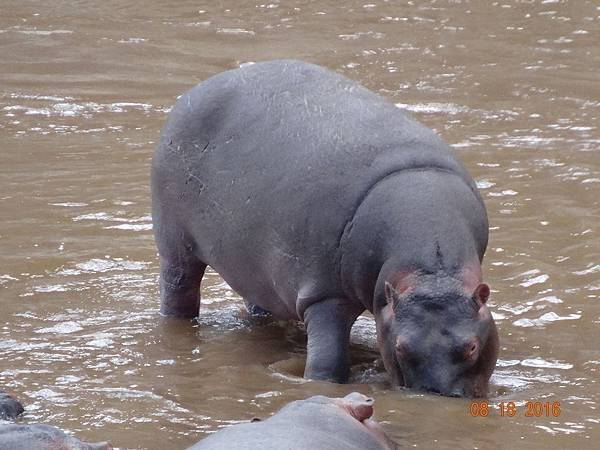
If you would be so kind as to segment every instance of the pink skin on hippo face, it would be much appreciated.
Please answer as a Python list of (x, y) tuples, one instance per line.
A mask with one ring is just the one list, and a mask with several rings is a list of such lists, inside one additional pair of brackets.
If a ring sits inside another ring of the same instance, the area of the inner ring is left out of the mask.
[(496, 364), (498, 347), (498, 334), (490, 312), (486, 305), (490, 292), (486, 284), (480, 283), (473, 289), (465, 283), (460, 283), (456, 280), (434, 276), (420, 276), (412, 274), (396, 280), (395, 286), (386, 281), (384, 290), (387, 303), (378, 316), (378, 339), (385, 366), (395, 385), (451, 396), (483, 397), (487, 395), (489, 379)]

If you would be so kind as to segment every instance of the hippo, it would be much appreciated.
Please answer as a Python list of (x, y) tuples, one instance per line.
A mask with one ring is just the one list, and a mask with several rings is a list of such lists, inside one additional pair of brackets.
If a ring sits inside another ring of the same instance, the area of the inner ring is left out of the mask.
[(0, 391), (0, 420), (11, 420), (15, 419), (24, 412), (23, 406), (16, 398), (9, 394)]
[(270, 449), (304, 450), (308, 449), (331, 450), (394, 450), (398, 446), (385, 433), (379, 423), (372, 418), (374, 400), (359, 393), (355, 392), (341, 398), (331, 398), (323, 396), (314, 396), (304, 400), (295, 401), (285, 406), (274, 415), (263, 421), (254, 420), (250, 423), (240, 424), (232, 426), (213, 434), (191, 447), (190, 450), (228, 450), (232, 448), (241, 450)]
[(482, 280), (481, 264), (488, 241), (488, 222), (485, 206), (473, 180), (448, 145), (432, 131), (387, 100), (345, 77), (320, 66), (293, 60), (278, 60), (250, 64), (212, 76), (182, 95), (171, 110), (153, 156), (151, 177), (153, 225), (160, 263), (161, 314), (167, 317), (192, 318), (199, 314), (201, 278), (209, 265), (244, 299), (250, 310), (268, 312), (276, 318), (303, 321), (307, 332), (306, 378), (346, 383), (349, 372), (349, 337), (352, 324), (365, 310), (374, 314), (379, 351), (393, 385), (452, 396), (485, 397), (498, 354), (498, 334), (487, 304), (491, 289)]
[(107, 443), (86, 443), (66, 434), (59, 429), (52, 426), (35, 424), (31, 425), (19, 424), (9, 424), (7, 425), (0, 425), (0, 448), (4, 450), (29, 450), (33, 449), (40, 450), (110, 450), (114, 447)]

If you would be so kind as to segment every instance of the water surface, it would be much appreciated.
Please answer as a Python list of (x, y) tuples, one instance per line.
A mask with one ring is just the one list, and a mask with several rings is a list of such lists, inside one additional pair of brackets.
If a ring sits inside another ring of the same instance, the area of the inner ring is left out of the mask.
[[(4, 0), (0, 6), (0, 269), (0, 386), (18, 395), (27, 405), (24, 421), (56, 425), (89, 440), (109, 439), (119, 448), (183, 448), (222, 427), (258, 416), (268, 416), (287, 402), (316, 394), (342, 396), (354, 389), (376, 398), (376, 414), (392, 437), (411, 448), (591, 448), (600, 437), (599, 258), (598, 242), (600, 163), (600, 6), (594, 1), (374, 1), (204, 2), (62, 1), (45, 2)], [(491, 308), (499, 326), (501, 350), (489, 404), (513, 401), (518, 415), (504, 418), (495, 407), (487, 417), (470, 417), (470, 401), (391, 390), (374, 350), (373, 321), (364, 317), (354, 329), (352, 386), (345, 386), (300, 380), (306, 340), (298, 327), (247, 318), (238, 297), (215, 273), (208, 274), (203, 285), (203, 303), (198, 323), (166, 321), (158, 316), (157, 263), (150, 215), (149, 164), (165, 115), (179, 94), (210, 75), (253, 61), (291, 57), (323, 65), (359, 81), (409, 111), (453, 145), (479, 185), (489, 211), (491, 234), (483, 275), (492, 288)], [(561, 402), (560, 417), (524, 417), (526, 401)]]

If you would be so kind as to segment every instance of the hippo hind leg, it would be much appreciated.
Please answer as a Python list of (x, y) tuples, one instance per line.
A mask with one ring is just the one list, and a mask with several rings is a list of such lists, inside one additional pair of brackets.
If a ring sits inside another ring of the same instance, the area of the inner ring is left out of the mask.
[(175, 262), (167, 260), (161, 256), (160, 261), (160, 274), (161, 314), (165, 316), (184, 318), (193, 318), (198, 315), (200, 304), (200, 283), (207, 265), (200, 262), (194, 262), (188, 261), (184, 262), (178, 261)]
[[(158, 230), (157, 238), (160, 260), (160, 276), (161, 314), (168, 317), (185, 318), (193, 318), (198, 315), (200, 304), (200, 284), (207, 265), (196, 256), (194, 251), (195, 243), (186, 233), (176, 231), (177, 227), (166, 227)], [(160, 234), (164, 229), (165, 235)]]

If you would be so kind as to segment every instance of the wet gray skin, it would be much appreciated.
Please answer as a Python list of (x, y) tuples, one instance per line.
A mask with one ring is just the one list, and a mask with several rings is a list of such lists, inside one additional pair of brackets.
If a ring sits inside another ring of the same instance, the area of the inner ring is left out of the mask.
[(0, 449), (5, 450), (110, 450), (114, 447), (105, 442), (99, 443), (85, 443), (74, 437), (68, 435), (59, 429), (48, 425), (37, 425), (12, 424), (8, 425), (0, 425)]
[(413, 389), (454, 396), (484, 397), (488, 391), (488, 380), (494, 368), (497, 358), (498, 334), (490, 313), (485, 304), (489, 296), (489, 288), (482, 284), (472, 296), (467, 296), (457, 287), (452, 290), (453, 280), (445, 280), (451, 285), (440, 292), (431, 284), (442, 285), (444, 280), (430, 278), (428, 290), (419, 285), (414, 291), (397, 292), (389, 283), (385, 287), (385, 294), (393, 313), (387, 321), (379, 321), (380, 348), (385, 349), (382, 353), (385, 366), (397, 385), (403, 385)]
[(235, 425), (218, 432), (199, 442), (190, 449), (197, 450), (226, 450), (234, 448), (240, 450), (271, 449), (303, 450), (308, 449), (331, 450), (394, 450), (398, 445), (388, 438), (379, 423), (372, 419), (374, 400), (362, 394), (355, 392), (341, 398), (330, 398), (322, 396), (316, 396), (288, 404), (273, 416), (263, 421), (255, 420), (251, 423)]
[[(218, 74), (185, 93), (171, 110), (155, 152), (152, 171), (153, 226), (160, 259), (161, 314), (172, 317), (187, 318), (198, 316), (200, 283), (208, 265), (218, 272), (254, 309), (268, 311), (278, 318), (304, 321), (308, 336), (305, 378), (347, 382), (349, 371), (349, 337), (352, 324), (364, 310), (372, 312), (378, 325), (380, 349), (395, 385), (413, 386), (445, 394), (485, 395), (497, 344), (478, 323), (491, 321), (489, 314), (472, 321), (473, 309), (464, 308), (464, 298), (489, 288), (483, 284), (480, 266), (487, 245), (488, 225), (485, 207), (475, 184), (450, 147), (433, 132), (383, 98), (355, 82), (325, 68), (293, 59), (263, 62)], [(450, 331), (467, 339), (476, 337), (491, 348), (483, 352), (473, 351), (462, 366), (444, 355), (458, 351), (444, 348), (444, 340), (434, 345), (435, 334), (426, 339), (411, 339), (410, 347), (426, 356), (416, 365), (414, 358), (398, 358), (408, 381), (397, 371), (393, 358), (396, 335), (412, 314), (409, 328), (442, 331), (468, 322), (472, 326)], [(410, 303), (432, 297), (440, 307), (433, 321), (404, 309), (397, 318), (395, 302), (383, 295), (386, 284), (406, 292), (423, 292)]]
[(18, 416), (23, 413), (24, 409), (21, 403), (16, 399), (12, 396), (6, 393), (0, 392), (0, 420), (5, 420), (14, 419)]

